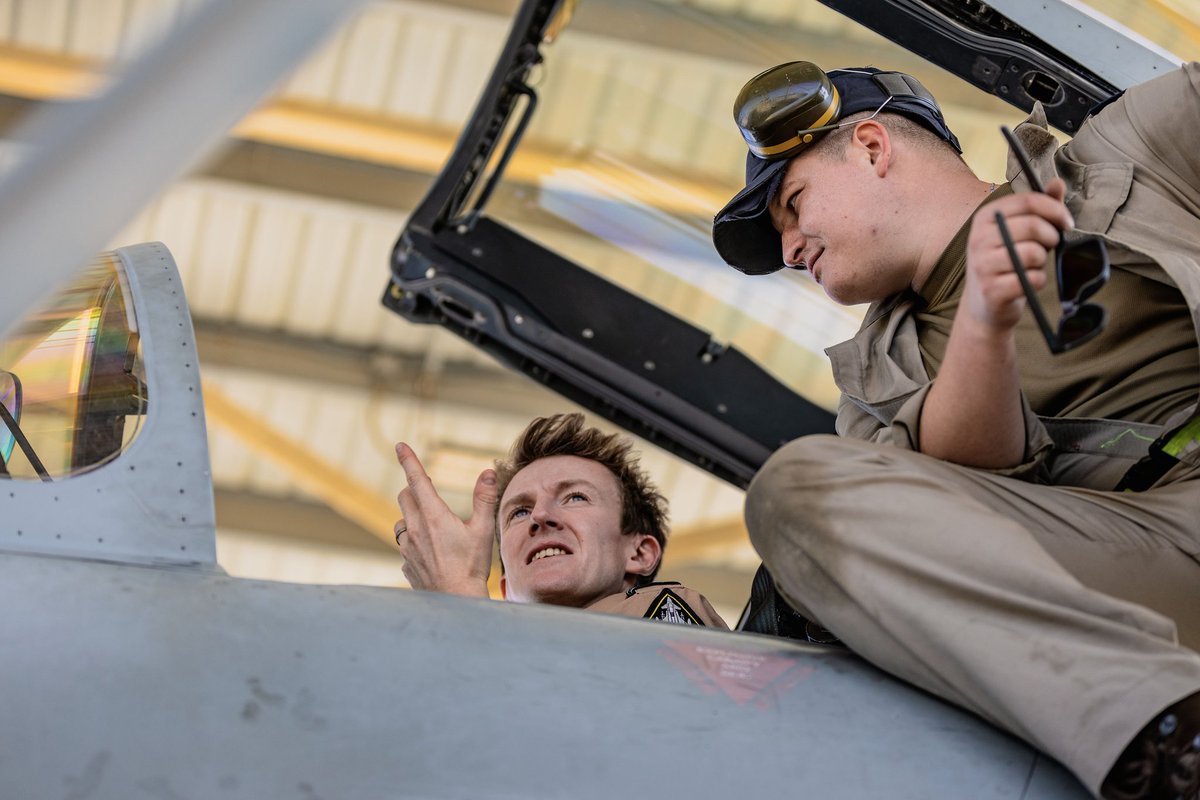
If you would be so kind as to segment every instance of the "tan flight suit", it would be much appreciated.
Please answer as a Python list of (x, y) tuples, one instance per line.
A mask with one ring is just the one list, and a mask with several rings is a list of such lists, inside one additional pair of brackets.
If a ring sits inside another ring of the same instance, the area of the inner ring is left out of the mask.
[[(751, 537), (788, 602), (818, 619), (864, 657), (906, 680), (972, 710), (1063, 762), (1094, 793), (1126, 744), (1160, 709), (1200, 689), (1200, 447), (1194, 442), (1174, 468), (1146, 492), (1111, 492), (1129, 465), (1145, 453), (1147, 441), (1196, 413), (1200, 367), (1195, 348), (1160, 356), (1192, 366), (1148, 381), (1172, 382), (1173, 404), (1145, 402), (1145, 380), (1130, 379), (1144, 364), (1112, 362), (1102, 336), (1139, 337), (1120, 317), (1128, 300), (1099, 293), (1093, 300), (1110, 307), (1109, 331), (1068, 356), (1092, 358), (1104, 390), (1063, 368), (1065, 391), (1117, 401), (1122, 393), (1142, 396), (1136, 422), (1079, 419), (1069, 396), (1042, 418), (1028, 401), (1025, 351), (1020, 359), (1027, 438), (1025, 462), (1010, 470), (988, 471), (961, 467), (917, 453), (921, 407), (931, 385), (927, 364), (938, 360), (922, 340), (922, 301), (911, 294), (876, 304), (855, 339), (828, 350), (843, 395), (836, 425), (841, 436), (810, 436), (785, 446), (768, 461), (749, 489), (745, 511)], [(1200, 64), (1195, 64), (1130, 90), (1087, 123), (1068, 146), (1058, 149), (1039, 106), (1018, 131), (1044, 181), (1057, 173), (1068, 183), (1067, 203), (1080, 231), (1101, 234), (1109, 244), (1114, 271), (1152, 288), (1174, 283), (1186, 300), (1178, 317), (1200, 328)], [(1052, 378), (1056, 363), (1041, 343), (1039, 358)], [(1029, 188), (1022, 175), (1011, 179), (1016, 191)], [(1057, 302), (1047, 312), (1057, 321)]]
[(728, 630), (726, 624), (703, 595), (676, 582), (655, 582), (602, 598), (587, 606), (588, 610), (678, 624), (705, 626)]

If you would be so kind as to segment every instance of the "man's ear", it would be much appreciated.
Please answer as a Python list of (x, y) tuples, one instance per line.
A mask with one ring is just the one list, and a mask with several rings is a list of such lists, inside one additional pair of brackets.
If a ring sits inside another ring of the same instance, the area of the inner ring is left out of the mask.
[(626, 564), (626, 574), (645, 576), (652, 574), (658, 566), (662, 556), (662, 546), (652, 534), (629, 534), (632, 544)]
[(867, 119), (856, 123), (851, 139), (851, 146), (862, 154), (869, 162), (873, 169), (879, 177), (885, 177), (893, 157), (892, 144), (889, 130), (876, 119)]

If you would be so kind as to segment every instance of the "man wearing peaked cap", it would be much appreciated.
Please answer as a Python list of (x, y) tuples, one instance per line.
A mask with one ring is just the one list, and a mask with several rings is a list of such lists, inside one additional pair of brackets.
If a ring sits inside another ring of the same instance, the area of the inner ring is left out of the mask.
[(487, 598), (493, 542), (498, 541), (503, 574), (499, 585), (505, 598), (514, 602), (551, 604), (667, 622), (727, 629), (726, 625), (704, 596), (676, 582), (654, 582), (667, 541), (667, 503), (641, 468), (629, 439), (585, 426), (581, 413), (535, 418), (515, 442), (508, 458), (480, 475), (474, 491), (472, 516), (466, 521), (457, 518), (438, 494), (415, 453), (404, 443), (395, 448), (408, 483), (397, 498), (404, 516), (395, 526), (396, 540), (405, 562), (403, 571), (414, 589)]
[[(714, 227), (714, 244), (727, 263), (748, 274), (764, 274), (784, 268), (778, 237), (767, 209), (768, 199), (775, 196), (789, 159), (836, 127), (837, 121), (864, 112), (882, 111), (890, 115), (901, 115), (924, 126), (944, 140), (957, 153), (962, 152), (957, 139), (947, 126), (932, 95), (913, 77), (868, 67), (835, 71), (828, 77), (810, 62), (790, 62), (762, 73), (744, 87), (735, 107), (735, 119), (747, 142), (746, 187), (718, 214)], [(887, 80), (893, 90), (906, 94), (890, 96), (877, 80)]]
[(713, 244), (728, 264), (752, 277), (787, 267), (806, 271), (836, 303), (871, 303), (857, 336), (827, 350), (841, 394), (835, 436), (809, 436), (782, 447), (755, 477), (745, 500), (748, 529), (782, 598), (881, 667), (992, 721), (1061, 761), (1097, 796), (1108, 798), (1200, 797), (1200, 302), (1200, 63), (1130, 89), (1093, 114), (1065, 147), (1050, 134), (1040, 105), (1010, 139), (1009, 182), (997, 187), (972, 173), (934, 98), (911, 76), (866, 67), (826, 72), (805, 61), (767, 69), (747, 83), (735, 102), (735, 120), (748, 146), (746, 185), (714, 219)]

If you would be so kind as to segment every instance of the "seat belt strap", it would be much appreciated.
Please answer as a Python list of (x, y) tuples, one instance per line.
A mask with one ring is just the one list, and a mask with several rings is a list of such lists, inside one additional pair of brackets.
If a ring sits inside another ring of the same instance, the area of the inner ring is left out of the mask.
[(1176, 428), (1163, 434), (1150, 445), (1148, 454), (1133, 465), (1126, 473), (1116, 487), (1115, 491), (1130, 492), (1139, 492), (1150, 488), (1179, 461), (1179, 456), (1187, 446), (1200, 440), (1200, 413)]

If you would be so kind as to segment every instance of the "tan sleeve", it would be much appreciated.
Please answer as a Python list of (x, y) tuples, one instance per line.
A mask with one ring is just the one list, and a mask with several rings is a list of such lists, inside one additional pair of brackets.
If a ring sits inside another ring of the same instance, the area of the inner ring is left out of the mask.
[[(1023, 392), (1020, 397), (1025, 427), (1025, 452), (1021, 463), (1006, 468), (982, 470), (998, 475), (1029, 480), (1041, 467), (1053, 449), (1053, 441), (1040, 419), (1033, 411)], [(925, 400), (934, 382), (931, 381), (906, 401), (893, 419), (890, 427), (891, 443), (905, 449), (919, 452), (920, 430), (920, 419)], [(986, 420), (979, 423), (986, 424)]]
[(625, 592), (602, 598), (589, 606), (589, 610), (612, 614), (649, 619), (662, 622), (709, 627), (725, 630), (730, 629), (703, 595), (679, 584), (655, 584), (638, 588), (632, 594)]
[(1200, 62), (1192, 62), (1130, 89), (1090, 122), (1091, 129), (1098, 135), (1084, 135), (1066, 145), (1065, 149), (1079, 160), (1088, 163), (1104, 161), (1132, 161), (1150, 174), (1139, 176), (1161, 187), (1161, 193), (1193, 198), (1200, 187), (1200, 158), (1195, 147), (1195, 132), (1200, 124)]

